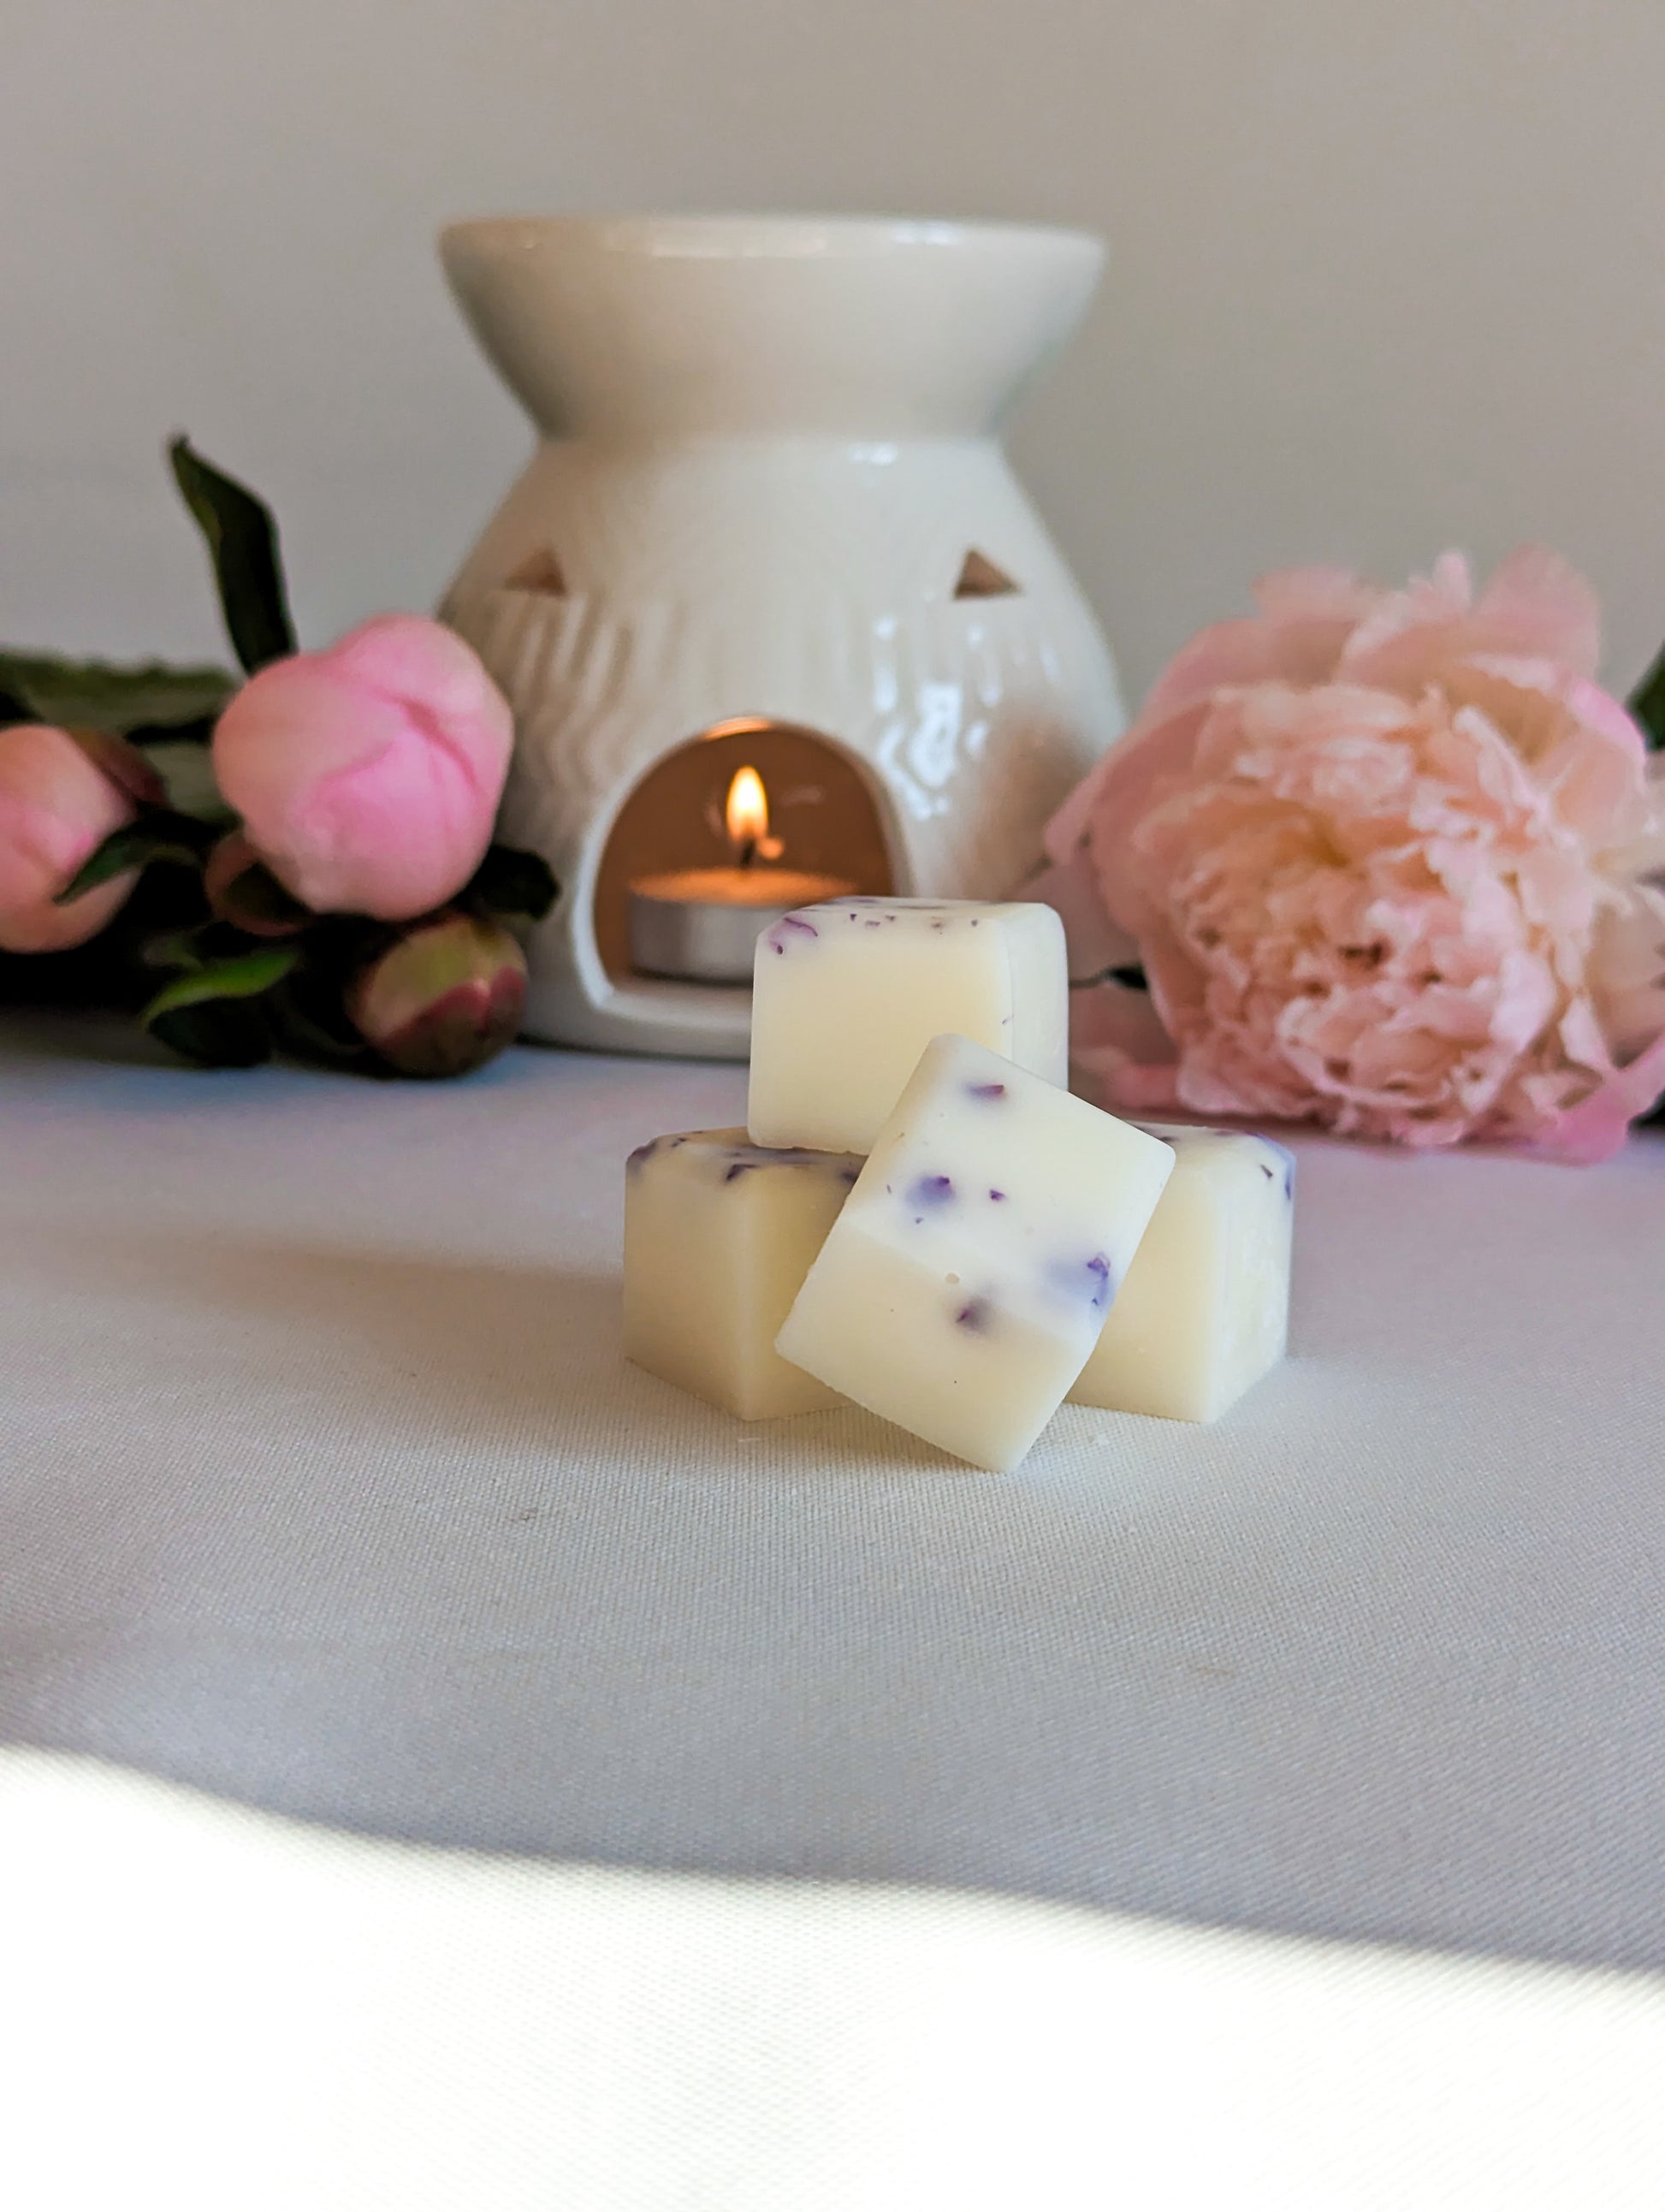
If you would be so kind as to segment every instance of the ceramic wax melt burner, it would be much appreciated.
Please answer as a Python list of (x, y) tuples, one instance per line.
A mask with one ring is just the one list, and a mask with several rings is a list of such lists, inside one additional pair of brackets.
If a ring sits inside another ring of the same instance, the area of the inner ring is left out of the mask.
[[(501, 834), (547, 856), (563, 895), (531, 945), (530, 1034), (596, 1047), (744, 1057), (750, 994), (702, 964), (703, 925), (642, 938), (641, 884), (774, 867), (871, 893), (998, 899), (1038, 862), (1041, 825), (1123, 724), (1113, 664), (1086, 604), (1006, 462), (996, 430), (1020, 386), (1069, 336), (1097, 284), (1103, 249), (1091, 235), (1028, 227), (872, 220), (638, 217), (479, 221), (450, 228), (441, 242), (448, 279), (482, 345), (539, 428), (539, 447), (451, 587), (442, 613), (479, 651), (514, 708), (519, 736)], [(736, 846), (730, 801), (744, 768), (763, 781), (769, 832)], [(767, 921), (771, 901), (750, 884), (749, 901)]]

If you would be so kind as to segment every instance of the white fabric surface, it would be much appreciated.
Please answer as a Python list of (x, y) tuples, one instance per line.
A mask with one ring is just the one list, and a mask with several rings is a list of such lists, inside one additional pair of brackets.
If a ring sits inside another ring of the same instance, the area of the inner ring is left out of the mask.
[(64, 1026), (0, 1055), (0, 1340), (5, 1357), (0, 1533), (0, 1736), (107, 1757), (295, 1814), (423, 1840), (710, 1871), (961, 1883), (1222, 1922), (1632, 1965), (1665, 1965), (1665, 1145), (1646, 1139), (1601, 1170), (1300, 1145), (1294, 1359), (1214, 1429), (1066, 1409), (1016, 1478), (985, 1479), (852, 1412), (747, 1429), (623, 1364), (617, 1346), (623, 1155), (647, 1134), (738, 1118), (737, 1069), (522, 1052), (460, 1086), (377, 1085), (283, 1069), (210, 1076), (99, 1058), (119, 1040)]
[(1112, 1914), (884, 1887), (762, 1883), (507, 1861), (337, 1837), (41, 1754), (0, 1753), (0, 1924), (7, 1959), (0, 2027), (0, 2202), (31, 2212), (1652, 2212), (1665, 2197), (1665, 1988), (1656, 1978), (1443, 1959), (1164, 1926)]
[[(616, 1350), (622, 1162), (633, 1144), (667, 1129), (736, 1119), (740, 1073), (518, 1052), (459, 1086), (374, 1086), (294, 1070), (202, 1078), (137, 1058), (94, 1030), (10, 1018), (0, 1048), (0, 1739), (190, 1783), (214, 1796), (411, 1844), (464, 1845), (587, 1863), (497, 1872), (434, 1854), (319, 1838), (304, 1845), (343, 1886), (319, 1928), (385, 1878), (387, 1941), (353, 2033), (494, 2051), (533, 1996), (508, 1988), (522, 1939), (635, 2056), (605, 2081), (685, 2115), (704, 2094), (662, 2055), (704, 2020), (714, 2053), (760, 2002), (793, 2018), (793, 1973), (815, 1981), (803, 2020), (849, 2007), (853, 2051), (883, 2084), (981, 2021), (989, 2053), (1030, 2051), (1014, 2107), (1079, 2079), (1080, 2019), (1132, 1959), (1304, 1961), (1289, 1998), (1291, 2063), (1310, 2068), (1328, 1953), (1214, 1933), (1145, 1931), (1115, 1916), (1502, 1955), (1499, 1965), (1406, 1964), (1433, 2002), (1477, 1988), (1549, 1994), (1521, 2017), (1556, 2025), (1521, 2079), (1559, 2070), (1588, 2144), (1628, 2113), (1605, 2195), (1438, 2195), (1443, 2161), (1538, 2139), (1467, 2088), (1430, 2136), (1407, 2121), (1394, 1972), (1378, 1960), (1333, 2154), (1399, 2129), (1401, 2192), (1337, 2185), (1315, 2118), (1237, 2050), (1264, 2106), (1265, 2199), (1208, 2192), (1167, 2202), (1362, 2204), (1661, 2201), (1646, 2101), (1616, 2050), (1656, 2073), (1657, 1990), (1610, 1975), (1589, 2065), (1555, 2037), (1583, 2016), (1522, 1961), (1654, 1968), (1665, 1963), (1665, 1143), (1643, 1139), (1595, 1171), (1492, 1158), (1413, 1160), (1301, 1141), (1295, 1320), (1297, 1358), (1212, 1431), (1068, 1409), (1010, 1478), (978, 1476), (850, 1412), (749, 1431), (625, 1366)], [(125, 2020), (179, 1953), (183, 1990), (209, 1978), (180, 2046), (268, 2038), (260, 1973), (289, 1973), (327, 2014), (338, 1960), (324, 1935), (286, 1958), (303, 1847), (253, 1816), (182, 1809), (19, 1748), (0, 1792), (0, 1845), (22, 1867), (24, 2021), (54, 1987), (52, 1960), (79, 1958), (66, 2034), (101, 2095)], [(725, 2149), (611, 2190), (604, 2087), (479, 2194), (387, 2185), (385, 2201), (732, 2208), (966, 2202), (908, 2193), (861, 2146), (868, 2090), (829, 2108), (836, 2142), (793, 2148), (827, 2090), (803, 2073), (780, 2085), (779, 2110), (746, 2135), (775, 2026), (708, 2087)], [(297, 2157), (337, 2158), (330, 2185), (284, 2182), (230, 2202), (311, 2206), (383, 2202), (363, 2161), (398, 2176), (398, 2098), (414, 2094), (397, 2052), (325, 2154), (304, 2066), (258, 2123)], [(987, 2111), (1000, 2069), (933, 2076), (934, 2127)], [(149, 1852), (160, 1926), (179, 1933), (146, 1952), (129, 1851)], [(486, 1954), (435, 1899), (493, 1893)], [(240, 2015), (222, 1987), (239, 1945), (265, 1946)], [(588, 2160), (598, 2179), (549, 2189), (547, 2160)], [(1483, 2069), (1509, 2047), (1475, 2014)], [(780, 2058), (812, 2071), (818, 2028)], [(493, 2110), (489, 2080), (470, 2074), (470, 2112)], [(870, 2098), (874, 2142), (902, 2107)]]

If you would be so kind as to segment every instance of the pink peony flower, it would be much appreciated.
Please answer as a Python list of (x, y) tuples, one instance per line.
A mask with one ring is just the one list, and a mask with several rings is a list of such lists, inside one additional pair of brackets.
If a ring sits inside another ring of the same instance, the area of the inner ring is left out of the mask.
[(149, 771), (140, 757), (112, 738), (81, 739), (62, 729), (37, 723), (0, 728), (0, 950), (29, 954), (64, 949), (85, 942), (105, 927), (127, 898), (136, 877), (131, 870), (61, 907), (54, 901), (107, 836), (134, 817), (133, 798), (149, 795)]
[(284, 887), (313, 911), (357, 913), (391, 921), (410, 919), (440, 907), (468, 881), (486, 850), (506, 775), (513, 733), (510, 709), (471, 648), (447, 628), (417, 617), (385, 616), (364, 623), (325, 652), (295, 655), (263, 667), (228, 703), (216, 729), (213, 750), (216, 779), (226, 800), (241, 816), (249, 842)]
[(1092, 772), (1050, 825), (1048, 847), (1066, 877), (1090, 874), (1112, 920), (1135, 940), (1152, 1000), (1108, 986), (1082, 995), (1075, 1046), (1113, 1106), (1318, 1121), (1340, 1132), (1425, 1147), (1480, 1139), (1522, 1143), (1567, 1160), (1606, 1158), (1665, 1087), (1665, 783), (1649, 780), (1641, 732), (1594, 678), (1599, 643), (1595, 600), (1585, 582), (1547, 550), (1514, 554), (1477, 599), (1463, 558), (1449, 553), (1404, 592), (1389, 592), (1331, 569), (1274, 574), (1258, 586), (1259, 616), (1205, 629), (1160, 678), (1131, 731)]

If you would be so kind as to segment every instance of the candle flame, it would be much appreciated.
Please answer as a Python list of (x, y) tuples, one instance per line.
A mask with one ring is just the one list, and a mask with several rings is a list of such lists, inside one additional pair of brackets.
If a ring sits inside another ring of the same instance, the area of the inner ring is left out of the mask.
[(766, 790), (757, 769), (748, 764), (737, 770), (729, 787), (724, 814), (728, 837), (737, 849), (757, 848), (769, 835), (769, 812)]

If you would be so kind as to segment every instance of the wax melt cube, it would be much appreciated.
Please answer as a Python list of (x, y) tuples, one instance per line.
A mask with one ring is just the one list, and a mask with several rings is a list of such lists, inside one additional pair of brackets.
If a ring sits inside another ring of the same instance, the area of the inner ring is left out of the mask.
[(980, 1467), (1006, 1471), (1018, 1463), (1083, 1367), (1173, 1164), (1171, 1147), (960, 1036), (943, 1036), (930, 1043), (807, 1276), (776, 1342), (781, 1353), (837, 1391)]
[(933, 1036), (952, 1031), (985, 1046), (1060, 1088), (1066, 1086), (1068, 1012), (1066, 953), (1061, 922), (1048, 905), (854, 897), (801, 908), (786, 916), (759, 939), (755, 966), (748, 1121), (754, 1142), (868, 1152)]
[(630, 1155), (626, 1180), (623, 1316), (625, 1354), (640, 1366), (744, 1419), (755, 1419), (806, 1411), (838, 1403), (836, 1393), (777, 1356), (773, 1342), (808, 1269), (858, 1176), (860, 1161), (823, 1152), (760, 1149), (741, 1128), (663, 1135)]
[(1149, 1132), (1173, 1146), (1175, 1167), (1092, 1354), (1070, 1394), (1073, 1402), (1199, 1423), (1214, 1420), (1283, 1357), (1287, 1340), (1295, 1162), (1284, 1147), (1251, 1134), (1152, 1125)]

